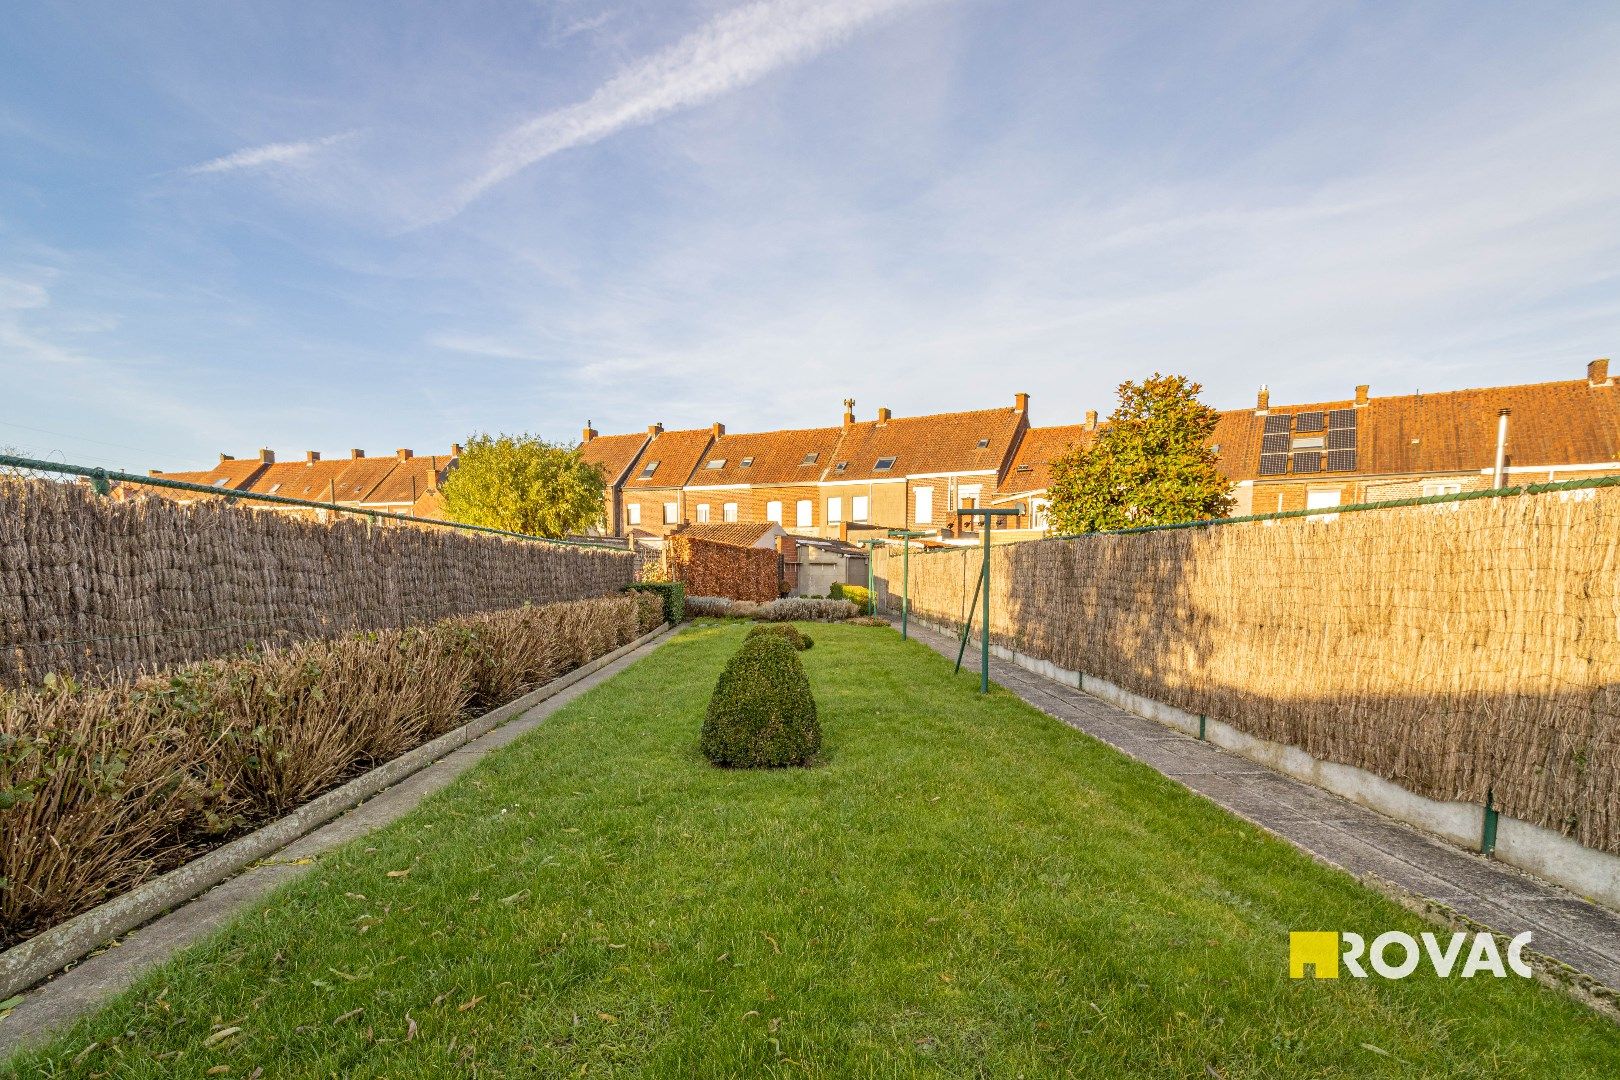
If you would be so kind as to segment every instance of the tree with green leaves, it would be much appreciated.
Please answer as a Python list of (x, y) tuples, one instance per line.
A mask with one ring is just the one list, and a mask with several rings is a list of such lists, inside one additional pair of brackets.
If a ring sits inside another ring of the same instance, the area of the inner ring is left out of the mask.
[(1054, 533), (1078, 533), (1193, 521), (1225, 516), (1232, 508), (1231, 483), (1217, 469), (1218, 456), (1208, 443), (1219, 419), (1218, 411), (1198, 400), (1202, 387), (1184, 377), (1156, 373), (1139, 384), (1127, 381), (1118, 387), (1119, 405), (1089, 446), (1075, 447), (1051, 463), (1048, 520)]
[(604, 481), (599, 468), (582, 460), (577, 447), (549, 443), (532, 435), (478, 434), (470, 438), (441, 491), (444, 512), (450, 520), (550, 538), (581, 532), (602, 523), (604, 516)]

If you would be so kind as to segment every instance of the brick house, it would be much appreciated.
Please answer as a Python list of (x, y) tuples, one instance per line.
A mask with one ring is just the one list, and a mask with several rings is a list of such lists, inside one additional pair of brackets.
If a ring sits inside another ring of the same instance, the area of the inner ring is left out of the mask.
[(709, 428), (666, 432), (660, 423), (648, 428), (649, 439), (635, 460), (621, 488), (624, 531), (629, 536), (664, 536), (681, 524), (694, 519), (686, 487), (712, 443), (724, 434), (724, 425), (716, 423)]
[[(361, 449), (351, 450), (348, 458), (324, 459), (319, 452), (307, 451), (302, 460), (278, 462), (273, 451), (262, 448), (254, 458), (240, 460), (221, 453), (219, 462), (213, 469), (187, 472), (151, 471), (151, 475), (219, 488), (222, 494), (248, 492), (347, 505), (398, 515), (439, 517), (438, 491), (459, 457), (461, 448), (454, 445), (451, 454), (418, 457), (409, 449), (399, 449), (391, 457), (367, 457)], [(331, 511), (250, 501), (242, 504), (257, 509), (316, 520), (326, 521)], [(143, 493), (156, 493), (183, 502), (208, 497), (196, 493), (144, 487)]]
[(604, 479), (604, 510), (602, 531), (611, 536), (625, 536), (623, 506), (623, 487), (633, 466), (652, 437), (652, 432), (602, 436), (586, 422), (579, 450), (582, 460), (597, 467)]
[(823, 523), (818, 485), (839, 442), (840, 427), (738, 434), (721, 433), (708, 448), (685, 488), (690, 520), (698, 524), (738, 522), (773, 523), (793, 532), (812, 536)]
[(1097, 412), (1087, 411), (1084, 424), (1028, 429), (1020, 441), (1011, 465), (1002, 475), (990, 504), (998, 508), (1019, 509), (1019, 515), (998, 522), (995, 528), (1009, 539), (1028, 539), (1046, 532), (1046, 494), (1050, 481), (1050, 467), (1052, 462), (1072, 449), (1090, 444), (1098, 430)]

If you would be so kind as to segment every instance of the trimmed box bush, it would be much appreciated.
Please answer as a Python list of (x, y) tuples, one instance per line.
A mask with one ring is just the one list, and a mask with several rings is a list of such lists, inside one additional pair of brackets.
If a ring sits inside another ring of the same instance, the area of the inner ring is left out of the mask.
[(798, 651), (803, 651), (813, 647), (814, 641), (791, 623), (766, 623), (753, 627), (748, 634), (748, 638), (769, 634), (775, 634), (784, 638)]
[(750, 636), (725, 667), (713, 692), (701, 732), (700, 750), (715, 765), (750, 769), (808, 765), (820, 750), (821, 734), (809, 681), (792, 644), (780, 633)]
[(685, 586), (680, 582), (641, 581), (628, 585), (628, 591), (647, 592), (658, 594), (663, 599), (664, 619), (672, 625), (677, 625), (685, 618)]

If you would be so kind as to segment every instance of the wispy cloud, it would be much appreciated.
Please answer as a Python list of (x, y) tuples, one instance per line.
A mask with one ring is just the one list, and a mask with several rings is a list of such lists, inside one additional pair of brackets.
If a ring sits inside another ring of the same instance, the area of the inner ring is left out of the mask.
[(842, 43), (864, 27), (901, 10), (938, 0), (762, 0), (728, 12), (668, 47), (641, 60), (602, 85), (585, 101), (546, 113), (511, 130), (489, 154), (482, 172), (457, 192), (446, 216), (455, 214), (490, 189), (533, 164), (563, 150), (598, 142), (625, 128), (647, 124), (673, 112), (703, 104)]
[(182, 171), (189, 175), (215, 174), (260, 168), (267, 166), (297, 164), (306, 161), (321, 150), (353, 138), (356, 133), (351, 131), (310, 140), (275, 143), (243, 149), (187, 168)]

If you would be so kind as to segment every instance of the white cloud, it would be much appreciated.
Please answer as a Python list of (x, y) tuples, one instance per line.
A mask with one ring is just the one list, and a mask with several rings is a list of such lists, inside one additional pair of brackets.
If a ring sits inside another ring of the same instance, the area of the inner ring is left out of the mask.
[(182, 170), (189, 175), (224, 173), (275, 165), (288, 165), (303, 162), (321, 150), (354, 137), (355, 132), (345, 132), (317, 139), (277, 143), (243, 149)]
[(719, 16), (699, 30), (622, 71), (582, 102), (546, 113), (511, 130), (488, 156), (483, 171), (457, 193), (449, 214), (456, 213), (491, 188), (542, 159), (566, 149), (592, 144), (628, 127), (644, 125), (673, 112), (699, 105), (759, 80), (774, 71), (805, 60), (852, 37), (857, 31), (885, 16), (932, 0), (761, 0)]

